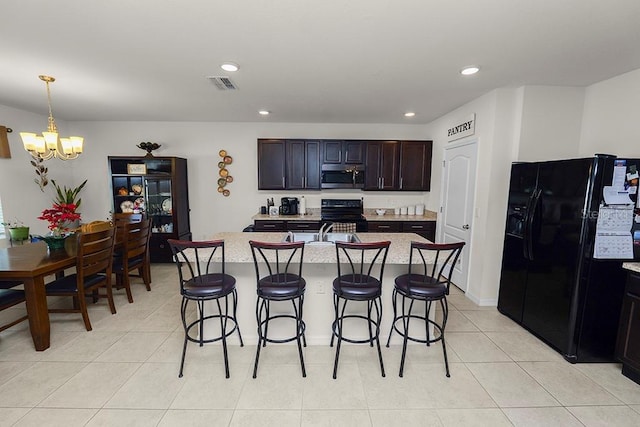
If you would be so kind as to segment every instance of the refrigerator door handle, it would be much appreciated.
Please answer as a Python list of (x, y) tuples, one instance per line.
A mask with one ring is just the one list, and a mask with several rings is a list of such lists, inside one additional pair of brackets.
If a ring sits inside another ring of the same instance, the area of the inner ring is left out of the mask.
[(534, 190), (533, 200), (530, 211), (528, 213), (527, 236), (525, 240), (527, 247), (527, 257), (530, 261), (534, 261), (533, 240), (532, 236), (533, 232), (533, 226), (536, 212), (538, 208), (541, 194), (543, 190), (538, 189), (536, 193)]
[(524, 224), (522, 234), (522, 244), (523, 256), (526, 260), (530, 259), (528, 251), (529, 243), (528, 245), (529, 237), (529, 224), (531, 220), (531, 211), (536, 192), (535, 188), (533, 192), (527, 201), (526, 206), (526, 214), (524, 220)]

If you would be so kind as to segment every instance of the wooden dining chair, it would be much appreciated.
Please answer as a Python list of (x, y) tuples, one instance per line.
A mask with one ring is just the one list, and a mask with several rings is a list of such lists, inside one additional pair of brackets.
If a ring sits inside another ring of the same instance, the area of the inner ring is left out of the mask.
[[(115, 305), (113, 300), (111, 276), (112, 276), (113, 252), (115, 240), (115, 227), (111, 226), (101, 231), (79, 233), (75, 234), (77, 247), (76, 264), (76, 273), (59, 278), (46, 284), (46, 296), (71, 296), (74, 300), (74, 306), (70, 309), (49, 309), (49, 313), (81, 313), (87, 330), (92, 330), (87, 310), (86, 297), (101, 298), (107, 298), (112, 315), (116, 313)], [(100, 288), (106, 288), (106, 294), (99, 293)]]
[[(113, 271), (116, 276), (116, 289), (126, 288), (125, 289), (129, 303), (133, 302), (130, 284), (130, 277), (141, 277), (146, 287), (147, 291), (151, 291), (150, 282), (151, 284), (149, 249), (149, 242), (151, 234), (151, 219), (144, 219), (138, 222), (126, 222), (118, 227), (119, 238), (118, 236), (119, 245), (117, 254), (114, 257)], [(134, 276), (129, 273), (137, 270), (138, 275)]]
[[(13, 307), (25, 301), (25, 295), (23, 290), (19, 289), (13, 289), (14, 287), (19, 286), (22, 282), (12, 281), (0, 281), (0, 311)], [(23, 315), (23, 316), (6, 324), (0, 325), (0, 332), (13, 326), (29, 318), (27, 315)]]
[(79, 231), (82, 233), (89, 233), (98, 231), (102, 231), (110, 228), (113, 225), (109, 221), (98, 220), (83, 224), (82, 224)]

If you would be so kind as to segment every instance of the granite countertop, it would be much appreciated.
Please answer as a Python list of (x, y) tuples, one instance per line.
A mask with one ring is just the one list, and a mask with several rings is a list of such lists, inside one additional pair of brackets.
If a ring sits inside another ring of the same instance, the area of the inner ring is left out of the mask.
[[(269, 242), (280, 242), (288, 233), (268, 232), (255, 232), (251, 233), (235, 232), (220, 232), (211, 237), (216, 240), (221, 239), (225, 241), (225, 259), (227, 263), (253, 263), (249, 240)], [(410, 242), (415, 241), (427, 242), (429, 241), (414, 233), (356, 233), (362, 242), (391, 241), (387, 258), (387, 264), (408, 264), (409, 260)], [(334, 263), (336, 259), (335, 246), (330, 244), (324, 245), (312, 245), (304, 245), (304, 263)]]
[(626, 262), (624, 263), (623, 264), (623, 268), (627, 269), (628, 270), (640, 273), (640, 262)]
[[(375, 211), (377, 209), (365, 209), (364, 212), (365, 219), (368, 221), (436, 221), (437, 217), (437, 213), (432, 211), (425, 210), (424, 215), (396, 215), (393, 213), (393, 209), (386, 209), (385, 215), (377, 215)], [(275, 220), (298, 221), (320, 221), (321, 219), (320, 209), (314, 208), (307, 210), (307, 215), (276, 215), (272, 216), (267, 214), (257, 214), (251, 217), (252, 220)]]

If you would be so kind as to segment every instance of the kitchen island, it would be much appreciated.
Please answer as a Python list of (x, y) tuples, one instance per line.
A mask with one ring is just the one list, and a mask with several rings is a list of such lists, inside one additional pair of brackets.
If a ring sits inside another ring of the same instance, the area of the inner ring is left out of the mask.
[[(308, 345), (328, 345), (331, 337), (331, 325), (333, 318), (332, 282), (337, 274), (335, 245), (331, 244), (315, 245), (305, 245), (304, 254), (303, 276), (307, 282), (303, 317), (306, 324), (306, 337)], [(255, 315), (256, 293), (256, 280), (249, 240), (269, 242), (280, 242), (288, 234), (272, 232), (242, 233), (235, 232), (216, 233), (211, 239), (221, 239), (225, 241), (226, 272), (234, 276), (237, 282), (238, 304), (237, 316), (243, 337), (247, 343), (257, 342), (257, 328)], [(391, 298), (395, 276), (407, 273), (410, 245), (411, 241), (428, 241), (421, 236), (411, 233), (357, 233), (362, 242), (370, 242), (387, 240), (391, 242), (384, 271), (382, 296), (383, 316), (381, 335), (381, 341), (386, 341), (393, 316)], [(288, 322), (277, 325), (275, 321), (269, 328), (270, 337), (282, 337), (291, 334), (292, 323)], [(291, 303), (279, 303), (271, 306), (273, 311), (291, 312)], [(351, 336), (360, 337), (367, 333), (364, 323), (353, 326), (351, 330), (359, 330)], [(365, 305), (349, 303), (350, 308), (355, 311), (367, 310)], [(238, 344), (237, 336), (231, 336), (228, 340), (230, 344)], [(399, 343), (398, 335), (394, 334), (392, 342)]]

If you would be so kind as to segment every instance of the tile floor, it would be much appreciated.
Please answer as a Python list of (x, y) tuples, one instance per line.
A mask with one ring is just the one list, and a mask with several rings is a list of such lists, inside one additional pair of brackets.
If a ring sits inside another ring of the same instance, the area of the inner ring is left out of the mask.
[[(570, 364), (493, 308), (475, 306), (458, 291), (450, 296), (451, 315), (447, 330), (451, 377), (445, 378), (440, 346), (410, 346), (403, 379), (397, 376), (401, 347), (382, 348), (388, 377), (381, 378), (375, 350), (365, 346), (344, 346), (337, 380), (331, 379), (333, 350), (326, 345), (306, 348), (307, 378), (301, 378), (296, 346), (272, 344), (263, 351), (257, 380), (251, 378), (255, 345), (230, 346), (231, 379), (224, 379), (221, 345), (189, 346), (184, 378), (177, 377), (182, 340), (176, 277), (173, 265), (153, 266), (153, 292), (146, 292), (141, 284), (134, 284), (135, 304), (128, 304), (122, 293), (117, 296), (118, 315), (110, 315), (104, 300), (89, 309), (94, 331), (86, 332), (79, 315), (52, 315), (52, 347), (44, 352), (34, 352), (26, 322), (0, 333), (0, 426), (184, 426), (468, 426), (583, 426), (640, 426), (640, 386), (623, 377), (617, 364)], [(0, 312), (0, 322), (18, 314), (19, 308)]]

